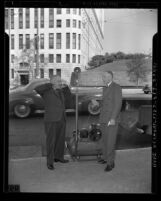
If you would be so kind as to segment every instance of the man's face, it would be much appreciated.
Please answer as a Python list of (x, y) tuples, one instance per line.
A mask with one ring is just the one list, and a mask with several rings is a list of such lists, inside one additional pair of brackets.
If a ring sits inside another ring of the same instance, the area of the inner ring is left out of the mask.
[(112, 75), (109, 73), (106, 72), (104, 73), (102, 79), (103, 77), (103, 81), (105, 85), (109, 84), (112, 80)]
[(61, 79), (58, 75), (57, 77), (54, 77), (50, 79), (51, 84), (54, 85), (54, 88), (57, 89), (61, 88), (62, 82), (61, 83)]

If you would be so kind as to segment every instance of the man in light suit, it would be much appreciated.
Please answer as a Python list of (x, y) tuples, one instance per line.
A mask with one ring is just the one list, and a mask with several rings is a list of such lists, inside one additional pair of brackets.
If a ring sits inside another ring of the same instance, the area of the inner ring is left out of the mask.
[(106, 86), (104, 87), (103, 88), (103, 97), (101, 109), (100, 114), (100, 118), (99, 120), (101, 125), (102, 135), (102, 148), (103, 154), (102, 159), (97, 162), (104, 164), (107, 163), (107, 165), (105, 169), (105, 171), (110, 171), (114, 168), (115, 164), (114, 165), (115, 155), (115, 148), (117, 133), (118, 130), (119, 116), (122, 104), (122, 92), (121, 88), (117, 83), (113, 82), (113, 75), (112, 71), (106, 71), (103, 76), (103, 80)]
[(66, 123), (65, 104), (65, 99), (64, 95), (65, 93), (67, 97), (72, 99), (72, 95), (68, 86), (62, 88), (62, 82), (60, 76), (56, 75), (54, 75), (50, 77), (50, 83), (44, 84), (35, 88), (35, 89), (42, 97), (44, 101), (45, 105), (45, 110), (44, 119), (46, 138), (47, 160), (47, 165), (48, 169), (53, 170), (54, 170), (54, 162), (58, 162), (65, 163), (69, 160), (65, 160), (64, 157), (65, 134)]

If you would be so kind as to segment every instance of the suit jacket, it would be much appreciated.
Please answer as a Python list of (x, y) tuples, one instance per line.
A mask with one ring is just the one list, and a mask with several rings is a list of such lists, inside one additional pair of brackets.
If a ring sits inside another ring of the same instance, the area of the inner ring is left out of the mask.
[(37, 87), (35, 89), (42, 97), (44, 101), (45, 105), (45, 111), (44, 120), (48, 122), (49, 121), (51, 121), (56, 122), (61, 120), (63, 116), (66, 118), (65, 109), (65, 100), (63, 92), (63, 90), (67, 92), (69, 95), (70, 91), (69, 88), (65, 90), (66, 89), (60, 89), (59, 92), (57, 92), (52, 88), (52, 84), (51, 83), (47, 83)]
[(119, 116), (122, 104), (122, 90), (120, 86), (117, 83), (113, 82), (112, 82), (109, 87), (104, 87), (103, 90), (103, 98), (101, 107), (100, 118), (100, 123), (109, 123), (107, 122), (111, 119), (116, 119), (114, 120), (119, 121)]

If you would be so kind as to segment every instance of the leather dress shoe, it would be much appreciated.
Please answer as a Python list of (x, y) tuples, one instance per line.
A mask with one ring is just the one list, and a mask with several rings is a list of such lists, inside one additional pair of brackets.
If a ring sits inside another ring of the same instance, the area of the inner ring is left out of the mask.
[(105, 160), (101, 159), (97, 161), (99, 162), (97, 163), (103, 164), (107, 163)]
[(55, 163), (56, 162), (66, 163), (70, 161), (69, 160), (63, 159), (54, 159)]
[(53, 165), (51, 164), (47, 164), (47, 168), (51, 170), (54, 170), (55, 169)]
[(103, 170), (107, 172), (112, 170), (115, 166), (115, 164), (113, 162), (111, 165), (107, 165), (105, 169)]

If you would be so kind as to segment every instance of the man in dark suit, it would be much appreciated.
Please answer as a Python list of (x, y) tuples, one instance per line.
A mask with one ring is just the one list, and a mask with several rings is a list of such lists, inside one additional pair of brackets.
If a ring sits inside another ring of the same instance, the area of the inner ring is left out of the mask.
[(122, 92), (121, 88), (117, 83), (113, 82), (113, 75), (112, 71), (106, 71), (103, 76), (103, 80), (106, 86), (104, 87), (103, 88), (103, 97), (101, 109), (100, 114), (100, 119), (102, 134), (102, 148), (103, 154), (102, 159), (97, 162), (104, 164), (104, 163), (108, 163), (105, 169), (105, 171), (109, 171), (113, 169), (115, 164), (114, 165), (115, 153), (115, 148), (119, 119), (119, 114), (121, 109), (122, 103)]
[(64, 95), (65, 93), (68, 99), (73, 97), (68, 86), (66, 84), (66, 87), (62, 88), (62, 82), (60, 76), (54, 75), (50, 77), (50, 83), (47, 83), (37, 87), (35, 89), (42, 97), (44, 99), (45, 107), (44, 121), (45, 127), (46, 138), (47, 160), (47, 165), (48, 169), (53, 170), (54, 168), (54, 162), (60, 162), (65, 163), (69, 160), (65, 160), (64, 157), (65, 134), (66, 123), (65, 104), (65, 99)]

